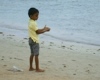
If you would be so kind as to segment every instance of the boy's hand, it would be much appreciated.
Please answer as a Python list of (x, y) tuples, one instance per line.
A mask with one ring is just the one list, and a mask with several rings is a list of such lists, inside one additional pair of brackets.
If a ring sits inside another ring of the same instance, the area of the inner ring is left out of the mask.
[(46, 31), (50, 31), (50, 28), (45, 26), (44, 29)]
[(51, 28), (47, 27), (47, 31), (50, 31), (50, 29)]

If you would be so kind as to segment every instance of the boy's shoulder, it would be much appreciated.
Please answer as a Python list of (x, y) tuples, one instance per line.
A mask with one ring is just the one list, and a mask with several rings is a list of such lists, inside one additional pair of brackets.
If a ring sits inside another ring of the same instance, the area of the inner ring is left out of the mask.
[(37, 27), (37, 25), (36, 21), (30, 19), (29, 22), (29, 26), (33, 26)]
[(37, 22), (33, 20), (31, 19), (30, 18), (29, 22), (34, 24), (35, 23)]

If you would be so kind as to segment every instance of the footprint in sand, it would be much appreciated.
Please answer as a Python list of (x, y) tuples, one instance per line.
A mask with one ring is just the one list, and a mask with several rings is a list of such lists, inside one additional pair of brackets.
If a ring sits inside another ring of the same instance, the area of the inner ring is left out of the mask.
[(2, 65), (6, 67), (8, 65)]
[(69, 46), (71, 47), (75, 46), (73, 45)]
[(73, 50), (71, 47), (70, 50)]
[(29, 38), (24, 38), (26, 40)]
[(65, 69), (66, 65), (67, 64), (62, 64)]
[(7, 35), (10, 36), (16, 36), (14, 35)]
[(72, 75), (77, 75), (75, 73)]
[(41, 44), (44, 44), (44, 41), (42, 41)]
[(5, 57), (3, 55), (1, 60), (4, 60)]
[(52, 42), (50, 42), (50, 44), (55, 44)]
[(90, 64), (87, 64), (92, 67), (94, 67)]
[(4, 58), (4, 56), (1, 57)]
[(52, 48), (47, 48), (50, 49)]
[(52, 63), (52, 61), (47, 61), (50, 63)]
[(3, 34), (3, 32), (0, 32), (0, 34)]
[(18, 60), (22, 60), (24, 59), (15, 58), (14, 59)]
[(90, 70), (86, 70), (85, 72), (90, 73)]
[(53, 46), (51, 43), (49, 46)]
[(9, 59), (12, 59), (12, 57), (9, 57)]
[(75, 61), (77, 60), (73, 60), (71, 61)]
[(25, 42), (22, 42), (23, 45)]
[(42, 46), (41, 46), (40, 48), (46, 48)]
[(5, 59), (0, 59), (3, 60)]
[(67, 46), (62, 46), (60, 47), (65, 48)]
[(100, 49), (96, 50), (99, 51), (100, 51)]

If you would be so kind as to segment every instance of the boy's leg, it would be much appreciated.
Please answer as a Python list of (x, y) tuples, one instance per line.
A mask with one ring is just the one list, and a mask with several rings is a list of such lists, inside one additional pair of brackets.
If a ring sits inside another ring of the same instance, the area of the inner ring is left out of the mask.
[(40, 69), (39, 66), (39, 60), (38, 56), (39, 55), (35, 56), (35, 60), (36, 68), (36, 72), (44, 72), (44, 70)]
[(33, 71), (34, 69), (32, 66), (34, 55), (30, 55), (30, 66), (29, 71)]

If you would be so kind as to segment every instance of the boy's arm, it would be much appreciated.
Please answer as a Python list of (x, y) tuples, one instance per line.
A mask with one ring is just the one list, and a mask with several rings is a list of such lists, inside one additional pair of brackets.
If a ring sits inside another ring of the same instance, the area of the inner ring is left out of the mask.
[(47, 31), (44, 30), (46, 29), (39, 29), (35, 32), (38, 34), (41, 34)]
[(36, 32), (37, 34), (41, 34), (45, 32), (50, 31), (50, 28), (46, 27), (42, 28), (44, 29), (38, 29)]

